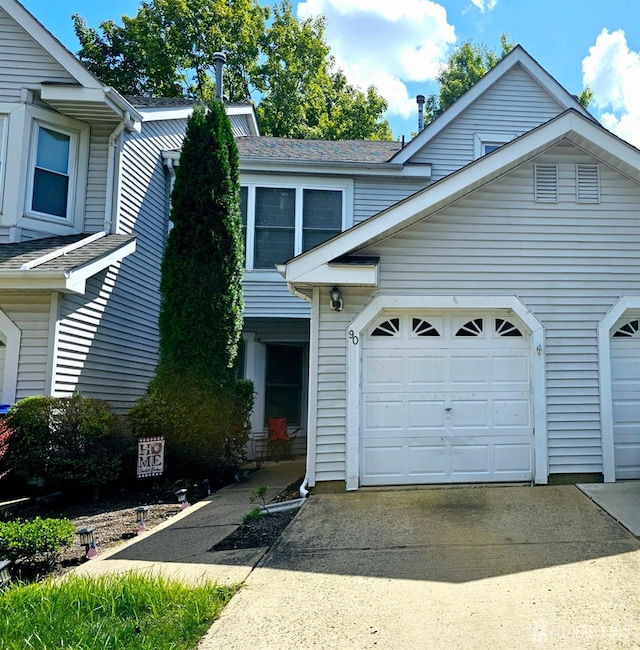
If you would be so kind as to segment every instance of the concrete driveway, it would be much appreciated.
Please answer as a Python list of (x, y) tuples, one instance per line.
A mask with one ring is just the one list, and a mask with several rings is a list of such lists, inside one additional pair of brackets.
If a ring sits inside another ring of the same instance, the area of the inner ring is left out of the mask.
[(201, 649), (361, 649), (548, 648), (577, 649), (640, 648), (640, 542), (573, 486), (554, 487), (482, 487), (378, 491), (312, 496), (273, 550), (253, 572), (201, 644)]

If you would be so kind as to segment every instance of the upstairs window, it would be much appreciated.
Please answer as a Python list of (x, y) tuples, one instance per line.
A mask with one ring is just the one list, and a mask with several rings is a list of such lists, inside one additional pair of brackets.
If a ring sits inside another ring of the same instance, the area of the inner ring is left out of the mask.
[(30, 192), (28, 202), (28, 210), (33, 213), (56, 218), (67, 219), (70, 213), (71, 193), (73, 178), (76, 138), (75, 134), (58, 130), (35, 122), (33, 134)]
[(344, 185), (339, 189), (306, 187), (293, 183), (275, 187), (251, 185), (241, 187), (241, 207), (245, 248), (246, 268), (256, 270), (274, 270), (275, 266), (285, 262), (293, 257), (314, 247), (342, 232), (345, 221), (346, 191)]
[(474, 133), (474, 159), (477, 159), (496, 150), (516, 137), (516, 134), (512, 133)]

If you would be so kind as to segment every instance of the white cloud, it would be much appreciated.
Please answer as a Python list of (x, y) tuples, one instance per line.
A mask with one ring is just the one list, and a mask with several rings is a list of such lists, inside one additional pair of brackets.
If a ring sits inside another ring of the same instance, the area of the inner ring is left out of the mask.
[(365, 3), (361, 0), (306, 0), (298, 3), (298, 15), (302, 18), (323, 14), (326, 18), (325, 36), (339, 67), (344, 70), (350, 83), (365, 89), (373, 84), (388, 102), (390, 114), (408, 117), (416, 112), (415, 97), (409, 97), (406, 83), (433, 80), (438, 73), (456, 39), (454, 27), (447, 22), (446, 8), (430, 0), (369, 0)]
[(497, 4), (497, 0), (471, 0), (472, 4), (477, 8), (483, 13), (486, 11), (492, 11)]
[(604, 126), (636, 147), (640, 147), (640, 83), (640, 54), (629, 49), (624, 32), (620, 30), (610, 33), (605, 27), (597, 38), (595, 43), (589, 50), (589, 55), (582, 61), (583, 83), (591, 88), (593, 95), (592, 106), (601, 110), (600, 120)]

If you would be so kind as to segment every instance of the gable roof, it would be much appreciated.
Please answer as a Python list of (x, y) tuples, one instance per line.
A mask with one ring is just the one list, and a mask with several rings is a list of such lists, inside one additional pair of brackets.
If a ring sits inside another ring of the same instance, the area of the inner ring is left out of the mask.
[[(341, 268), (342, 277), (338, 280), (337, 270), (329, 271), (329, 265), (338, 258), (349, 255), (405, 229), (505, 174), (564, 140), (568, 141), (640, 184), (640, 151), (611, 133), (589, 117), (571, 108), (555, 118), (394, 205), (337, 236), (278, 267), (290, 285), (299, 286), (318, 284), (349, 283), (349, 269)], [(353, 273), (353, 283), (374, 285), (377, 277), (373, 269), (366, 275)]]
[(115, 118), (126, 122), (127, 128), (137, 131), (141, 117), (129, 102), (113, 88), (105, 85), (92, 73), (66, 48), (29, 12), (17, 0), (0, 0), (0, 7), (38, 43), (78, 83), (72, 84), (43, 82), (41, 88), (42, 99), (64, 114), (89, 121)]
[(428, 125), (400, 151), (393, 157), (393, 162), (405, 163), (421, 149), (437, 136), (510, 71), (517, 66), (521, 67), (551, 96), (565, 109), (573, 109), (589, 119), (596, 121), (585, 108), (558, 82), (531, 57), (520, 45), (516, 46), (445, 111)]

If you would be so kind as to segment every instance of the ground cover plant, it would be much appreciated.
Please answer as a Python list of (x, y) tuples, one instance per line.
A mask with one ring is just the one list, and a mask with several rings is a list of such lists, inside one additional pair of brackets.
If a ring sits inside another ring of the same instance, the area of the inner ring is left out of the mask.
[(162, 578), (139, 574), (94, 578), (71, 576), (61, 580), (49, 580), (28, 585), (13, 585), (0, 594), (0, 647), (9, 649), (40, 648), (81, 648), (85, 650), (123, 649), (130, 650), (149, 650), (166, 649), (185, 650), (194, 648), (234, 593), (235, 588), (220, 586), (210, 582), (204, 582), (196, 586), (189, 586)]

